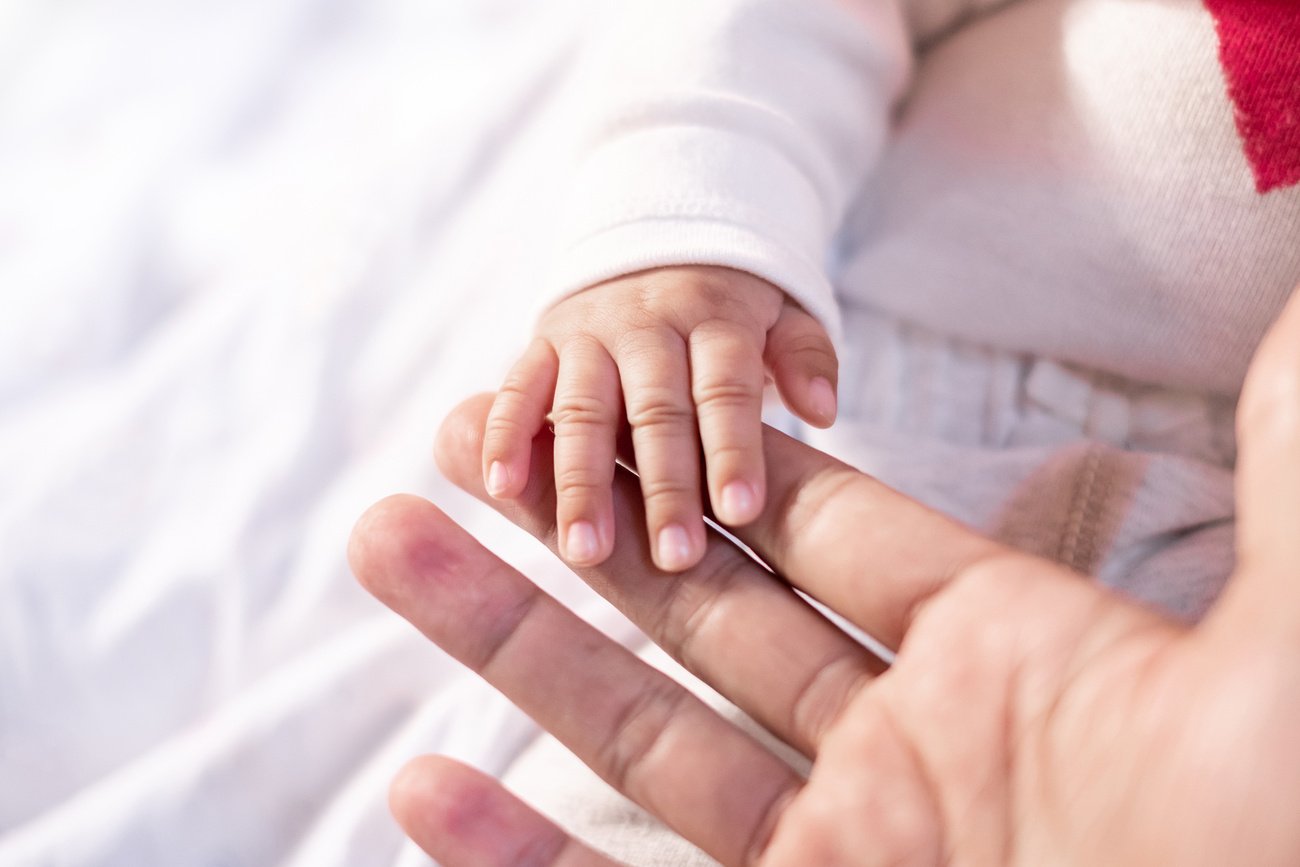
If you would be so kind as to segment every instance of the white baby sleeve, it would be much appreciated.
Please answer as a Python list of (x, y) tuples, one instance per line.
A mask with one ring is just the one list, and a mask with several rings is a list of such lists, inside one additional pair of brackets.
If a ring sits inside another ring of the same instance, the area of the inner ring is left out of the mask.
[(546, 303), (609, 278), (648, 268), (678, 264), (724, 265), (762, 276), (795, 297), (833, 333), (839, 332), (838, 312), (824, 268), (828, 249), (849, 201), (881, 150), (892, 104), (905, 85), (910, 66), (910, 47), (897, 0), (606, 0), (596, 6), (577, 80), (582, 130), (562, 215)]

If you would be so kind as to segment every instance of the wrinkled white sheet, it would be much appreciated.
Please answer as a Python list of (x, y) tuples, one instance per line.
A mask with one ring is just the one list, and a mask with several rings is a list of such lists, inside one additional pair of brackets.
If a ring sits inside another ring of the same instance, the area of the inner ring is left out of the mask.
[(408, 756), (439, 750), (498, 771), (532, 734), (532, 724), (371, 599), (350, 578), (343, 555), (350, 524), (371, 501), (401, 489), (428, 496), (565, 600), (620, 636), (629, 629), (536, 544), (436, 476), (427, 447), (442, 415), (467, 393), (492, 387), (528, 330), (557, 155), (564, 148), (564, 87), (580, 16), (578, 2), (555, 0), (0, 0), (0, 865), (383, 865), (424, 863), (386, 814), (386, 781)]

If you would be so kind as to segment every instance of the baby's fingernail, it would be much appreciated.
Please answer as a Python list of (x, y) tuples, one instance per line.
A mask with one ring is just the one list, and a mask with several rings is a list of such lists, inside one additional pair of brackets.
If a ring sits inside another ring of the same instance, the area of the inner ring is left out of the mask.
[(813, 409), (819, 418), (829, 422), (833, 421), (836, 415), (837, 405), (834, 389), (829, 380), (823, 377), (816, 377), (809, 383), (809, 399)]
[(734, 481), (725, 485), (721, 493), (721, 518), (725, 521), (735, 523), (745, 522), (753, 518), (756, 510), (757, 500), (753, 487), (747, 483), (739, 481)]
[(568, 560), (574, 563), (582, 564), (591, 562), (598, 556), (599, 544), (596, 532), (592, 524), (586, 521), (577, 521), (570, 526), (566, 536), (565, 553)]
[(658, 538), (658, 559), (660, 568), (669, 571), (678, 571), (686, 568), (692, 561), (692, 545), (689, 535), (685, 529), (679, 525), (673, 524), (665, 527), (660, 531)]
[(493, 461), (490, 466), (487, 481), (487, 489), (489, 494), (494, 497), (499, 497), (508, 489), (510, 481), (510, 475), (507, 467), (500, 461)]

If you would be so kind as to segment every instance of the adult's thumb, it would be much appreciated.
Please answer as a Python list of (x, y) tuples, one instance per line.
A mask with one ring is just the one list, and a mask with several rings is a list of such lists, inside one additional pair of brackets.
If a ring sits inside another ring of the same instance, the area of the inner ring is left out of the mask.
[(1296, 291), (1257, 349), (1244, 385), (1237, 413), (1238, 459), (1236, 474), (1238, 567), (1215, 614), (1236, 629), (1258, 632), (1278, 632), (1300, 645), (1300, 291)]

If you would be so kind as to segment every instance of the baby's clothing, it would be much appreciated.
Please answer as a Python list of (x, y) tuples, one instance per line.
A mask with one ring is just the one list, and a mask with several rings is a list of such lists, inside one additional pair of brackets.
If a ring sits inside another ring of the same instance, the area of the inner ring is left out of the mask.
[(562, 225), (552, 292), (563, 293), (642, 268), (690, 262), (727, 265), (760, 274), (791, 293), (835, 331), (843, 302), (867, 306), (941, 332), (1010, 350), (1034, 353), (1145, 382), (1234, 395), (1254, 346), (1300, 275), (1300, 125), (1296, 118), (1300, 72), (1300, 9), (1285, 0), (1216, 0), (1225, 39), (1221, 50), (1215, 18), (1200, 0), (982, 0), (709, 0), (631, 0), (600, 6), (592, 26), (586, 100), (592, 107)]
[[(594, 121), (577, 160), (550, 297), (644, 268), (687, 263), (725, 265), (755, 273), (781, 286), (841, 337), (840, 419), (830, 431), (805, 433), (809, 442), (1004, 541), (1057, 560), (1184, 619), (1203, 614), (1232, 568), (1234, 406), (1253, 350), (1300, 278), (1300, 4), (1278, 0), (709, 0), (637, 0), (601, 6), (592, 25), (590, 96)], [(655, 826), (586, 772), (538, 773), (559, 754), (543, 743), (506, 779), (564, 825), (603, 815), (581, 830), (635, 864), (680, 863), (685, 849), (658, 830), (627, 849), (627, 836)]]

